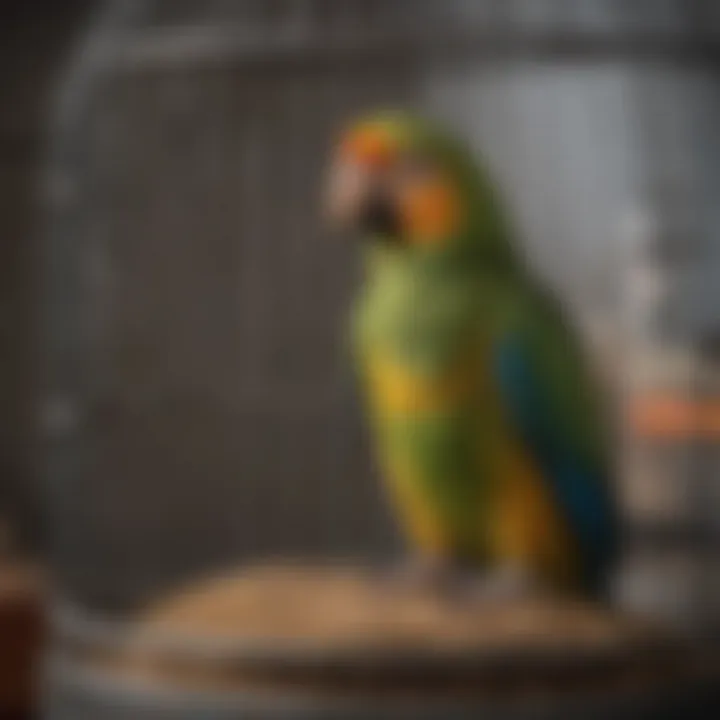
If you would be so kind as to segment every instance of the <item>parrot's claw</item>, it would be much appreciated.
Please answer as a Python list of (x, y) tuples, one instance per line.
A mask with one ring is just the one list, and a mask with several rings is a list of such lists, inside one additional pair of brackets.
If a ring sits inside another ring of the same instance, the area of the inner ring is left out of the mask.
[(504, 603), (520, 601), (540, 597), (546, 594), (546, 589), (535, 574), (528, 568), (516, 565), (504, 565), (494, 568), (483, 575), (470, 577), (461, 582), (459, 590), (460, 596), (474, 602), (485, 603)]
[(403, 592), (415, 592), (435, 594), (446, 600), (463, 604), (499, 604), (539, 598), (546, 594), (547, 589), (530, 569), (516, 565), (502, 565), (483, 573), (446, 560), (419, 556), (406, 561), (386, 574), (384, 578), (391, 588)]
[(417, 556), (403, 562), (398, 566), (390, 570), (384, 577), (392, 588), (407, 591), (422, 591), (443, 592), (452, 585), (457, 574), (457, 569), (450, 563), (441, 559), (422, 556)]

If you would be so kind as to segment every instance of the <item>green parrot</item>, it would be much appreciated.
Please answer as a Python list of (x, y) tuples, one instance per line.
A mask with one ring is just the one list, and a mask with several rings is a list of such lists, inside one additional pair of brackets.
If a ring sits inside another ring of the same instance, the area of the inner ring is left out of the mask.
[(548, 588), (596, 595), (605, 587), (617, 544), (617, 515), (597, 389), (592, 386), (577, 339), (555, 299), (537, 282), (512, 245), (512, 235), (489, 176), (474, 162), (470, 151), (440, 126), (401, 112), (382, 112), (353, 123), (340, 137), (332, 165), (327, 208), (334, 222), (355, 228), (364, 236), (364, 281), (354, 307), (352, 336), (377, 461), (401, 525), (417, 555), (426, 566), (470, 568), (485, 577), (507, 568)]

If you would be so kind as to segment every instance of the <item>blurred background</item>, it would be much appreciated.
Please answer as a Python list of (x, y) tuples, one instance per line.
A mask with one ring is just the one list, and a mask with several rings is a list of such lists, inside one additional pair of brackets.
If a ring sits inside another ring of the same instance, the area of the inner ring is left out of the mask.
[[(525, 251), (536, 269), (566, 302), (586, 337), (616, 430), (618, 475), (627, 529), (617, 600), (709, 637), (720, 627), (720, 308), (717, 281), (720, 268), (720, 6), (713, 0), (435, 0), (154, 0), (105, 3), (74, 0), (7, 0), (0, 11), (0, 554), (12, 577), (27, 558), (53, 572), (55, 589), (69, 617), (117, 618), (182, 580), (248, 559), (281, 555), (376, 559), (397, 551), (398, 542), (372, 476), (342, 334), (355, 279), (355, 249), (330, 238), (319, 221), (319, 189), (324, 163), (337, 129), (358, 112), (376, 107), (412, 107), (445, 120), (486, 156), (504, 192)], [(14, 613), (18, 597), (42, 598), (36, 579), (8, 583)]]
[(37, 569), (38, 558), (44, 558), (47, 545), (39, 479), (41, 468), (36, 428), (39, 357), (38, 324), (40, 309), (40, 282), (41, 230), (44, 225), (41, 186), (45, 171), (51, 100), (60, 68), (79, 32), (92, 2), (4, 2), (0, 14), (0, 181), (0, 354), (0, 584), (0, 717), (26, 717), (36, 705), (37, 690), (34, 682), (44, 630), (46, 594)]
[(39, 278), (40, 230), (42, 226), (42, 199), (39, 190), (46, 163), (48, 131), (54, 85), (72, 44), (78, 40), (92, 3), (72, 2), (8, 2), (3, 5), (0, 29), (3, 58), (0, 87), (0, 136), (2, 140), (2, 261), (2, 292), (0, 330), (2, 337), (2, 394), (1, 448), (3, 526), (12, 515), (13, 534), (23, 547), (37, 548), (42, 533), (37, 498), (38, 467), (33, 416), (37, 385), (37, 320), (39, 309)]

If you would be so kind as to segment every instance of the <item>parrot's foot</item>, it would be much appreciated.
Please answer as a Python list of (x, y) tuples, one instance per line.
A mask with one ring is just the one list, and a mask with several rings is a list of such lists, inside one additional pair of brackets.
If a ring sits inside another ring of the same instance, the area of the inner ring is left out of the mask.
[(538, 598), (547, 595), (547, 587), (543, 585), (537, 575), (528, 568), (520, 565), (506, 564), (490, 570), (484, 574), (466, 578), (459, 588), (461, 598), (482, 603), (505, 603)]
[(445, 559), (418, 555), (404, 561), (398, 566), (391, 569), (384, 577), (391, 588), (403, 591), (422, 591), (443, 592), (455, 583), (455, 579), (458, 574), (458, 570), (453, 563)]
[(486, 571), (481, 571), (447, 559), (418, 556), (407, 560), (387, 574), (385, 578), (390, 588), (403, 592), (415, 592), (432, 593), (448, 600), (462, 604), (498, 604), (539, 598), (547, 595), (547, 588), (532, 570), (521, 565), (509, 564), (501, 565)]

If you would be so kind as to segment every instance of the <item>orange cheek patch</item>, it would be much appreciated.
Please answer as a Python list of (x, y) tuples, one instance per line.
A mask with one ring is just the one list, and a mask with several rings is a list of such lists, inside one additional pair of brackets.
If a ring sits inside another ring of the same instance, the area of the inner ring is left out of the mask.
[(460, 200), (454, 187), (443, 181), (439, 179), (414, 185), (404, 191), (400, 199), (402, 219), (405, 231), (412, 241), (420, 245), (430, 245), (441, 244), (457, 232), (461, 218)]

